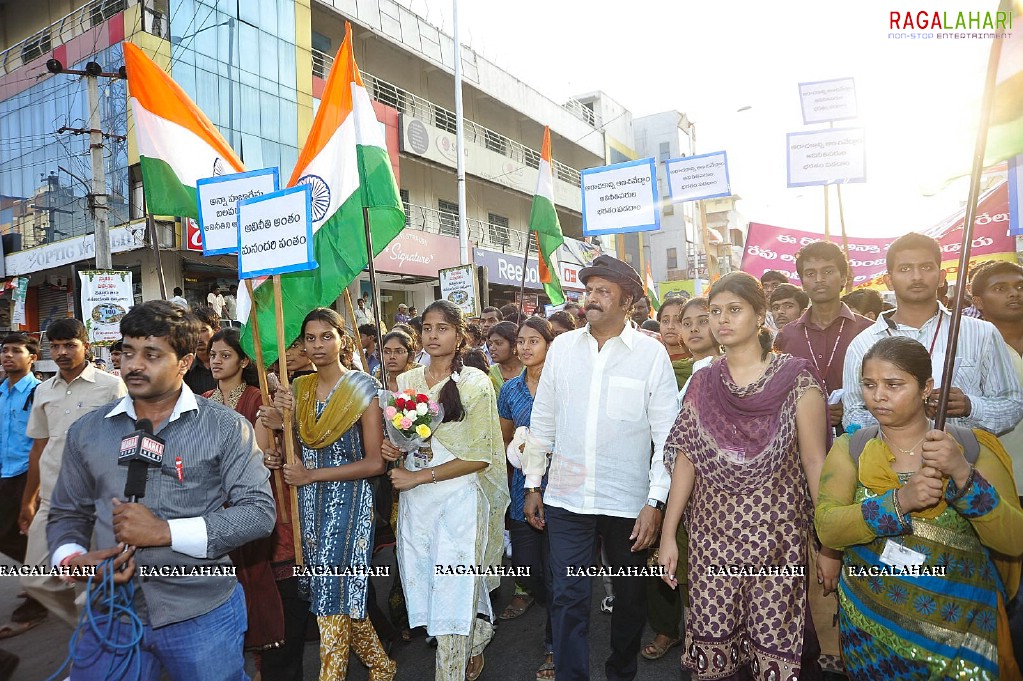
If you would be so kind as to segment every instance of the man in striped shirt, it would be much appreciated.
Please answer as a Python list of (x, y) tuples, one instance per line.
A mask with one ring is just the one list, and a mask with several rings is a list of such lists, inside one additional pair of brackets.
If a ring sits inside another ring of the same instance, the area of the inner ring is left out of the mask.
[[(932, 238), (916, 233), (909, 233), (893, 242), (887, 252), (886, 285), (895, 292), (897, 304), (896, 310), (881, 315), (876, 322), (853, 340), (847, 351), (843, 375), (844, 424), (870, 425), (876, 421), (865, 408), (860, 381), (863, 356), (880, 338), (896, 335), (914, 338), (927, 347), (932, 357), (933, 375), (936, 388), (927, 401), (927, 414), (932, 419), (936, 411), (951, 317), (951, 313), (937, 301), (937, 293), (946, 273), (941, 268), (941, 251), (939, 243)], [(970, 428), (980, 428), (999, 435), (1010, 430), (1023, 418), (1023, 389), (1012, 364), (1008, 349), (997, 329), (990, 322), (962, 317), (947, 415), (951, 423)]]

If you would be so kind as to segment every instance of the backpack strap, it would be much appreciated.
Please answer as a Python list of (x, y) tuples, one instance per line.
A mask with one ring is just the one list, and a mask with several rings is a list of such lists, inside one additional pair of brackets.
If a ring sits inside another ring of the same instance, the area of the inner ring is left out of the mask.
[[(974, 465), (979, 457), (980, 445), (978, 440), (972, 429), (956, 425), (946, 424), (946, 431), (964, 448), (964, 456), (969, 464)], [(879, 436), (879, 426), (875, 424), (858, 429), (850, 436), (849, 447), (849, 454), (856, 465), (868, 441)]]
[(32, 388), (26, 399), (25, 403), (23, 407), (23, 411), (30, 411), (33, 405), (34, 401), (34, 394), (40, 383), (36, 383)]
[(876, 423), (872, 425), (859, 428), (850, 436), (849, 447), (849, 452), (854, 464), (858, 465), (858, 461), (867, 443), (868, 442), (879, 435), (879, 427)]

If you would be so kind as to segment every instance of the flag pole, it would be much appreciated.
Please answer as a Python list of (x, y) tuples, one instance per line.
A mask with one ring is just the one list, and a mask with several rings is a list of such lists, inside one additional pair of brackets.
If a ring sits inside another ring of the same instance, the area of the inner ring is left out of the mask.
[[(359, 335), (358, 326), (352, 301), (348, 288), (346, 287), (343, 293), (344, 302), (349, 316), (352, 322), (353, 336), (353, 341), (355, 335)], [(358, 347), (366, 373), (370, 373), (368, 355), (360, 343)], [(382, 353), (382, 348), (378, 347), (378, 354)]]
[[(849, 249), (848, 238), (846, 230), (844, 214), (844, 209), (841, 188), (842, 186), (840, 182), (836, 186), (839, 214), (842, 242), (842, 249), (845, 254), (847, 261), (849, 257)], [(852, 290), (852, 275), (847, 278), (845, 289), (848, 292)]]
[[(364, 205), (362, 209), (364, 222), (364, 229), (371, 289), (373, 298), (373, 314), (376, 331), (378, 353), (382, 354), (382, 328), (379, 303), (379, 293), (374, 258), (374, 251), (369, 213), (369, 207)], [(380, 379), (381, 385), (386, 387), (387, 383), (386, 368), (381, 360), (380, 365)], [(368, 372), (368, 357), (366, 367)]]
[(975, 144), (968, 197), (962, 230), (963, 234), (958, 267), (956, 291), (950, 322), (934, 429), (944, 430), (954, 369), (965, 289), (980, 189), (980, 183), (987, 143), (988, 132), (1002, 43), (995, 39), (990, 52), (981, 107), (980, 120)]
[(527, 229), (526, 240), (526, 247), (523, 259), (522, 277), (519, 295), (519, 313), (524, 316), (524, 291), (528, 270), (528, 259), (530, 251), (532, 230)]
[[(266, 406), (272, 406), (261, 340), (256, 303), (251, 279), (244, 279), (245, 285), (250, 301), (249, 323), (253, 326), (253, 336), (254, 358), (256, 363), (262, 404)], [(271, 474), (275, 490), (277, 494), (277, 499), (284, 500), (284, 486), (280, 470), (273, 470)], [(281, 515), (284, 523), (290, 524), (291, 520), (286, 513)], [(282, 373), (287, 373), (285, 356)]]
[[(285, 392), (291, 392), (290, 382), (287, 374), (281, 282), (280, 275), (273, 275), (273, 295), (275, 312), (278, 353), (278, 359), (284, 357), (284, 370), (280, 372), (280, 383)], [(293, 414), (291, 409), (283, 409), (283, 440), (285, 452), (285, 462), (302, 464), (295, 452), (295, 446), (293, 420)], [(297, 487), (289, 485), (292, 508), (292, 520), (293, 530), (300, 526), (296, 521), (298, 510)], [(301, 564), (302, 557), (301, 544), (301, 532), (293, 531), (294, 548), (296, 555), (296, 564)], [(253, 308), (256, 300), (252, 298)], [(254, 326), (254, 337), (257, 332)]]

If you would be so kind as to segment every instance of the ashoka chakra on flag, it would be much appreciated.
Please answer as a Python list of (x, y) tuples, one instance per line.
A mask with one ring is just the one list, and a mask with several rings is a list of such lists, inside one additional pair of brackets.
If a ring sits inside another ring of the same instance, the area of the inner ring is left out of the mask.
[(320, 177), (313, 174), (302, 176), (295, 185), (306, 184), (310, 185), (312, 192), (311, 202), (313, 222), (319, 222), (323, 220), (326, 214), (330, 204), (330, 189), (326, 182)]

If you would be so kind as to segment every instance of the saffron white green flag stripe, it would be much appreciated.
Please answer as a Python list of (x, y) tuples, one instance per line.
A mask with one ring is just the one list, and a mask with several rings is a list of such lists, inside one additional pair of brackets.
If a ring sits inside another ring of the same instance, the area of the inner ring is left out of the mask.
[[(992, 50), (1000, 50), (993, 103), (988, 130), (985, 165), (989, 166), (1017, 155), (1023, 153), (1023, 36), (1019, 30), (1014, 30), (994, 39)], [(1002, 0), (998, 10), (1023, 19), (1023, 0)]]
[[(375, 256), (380, 253), (405, 225), (405, 218), (386, 145), (383, 126), (377, 119), (353, 56), (350, 26), (346, 24), (345, 38), (333, 63), (315, 119), (288, 185), (309, 184), (312, 189), (313, 247), (318, 269), (281, 275), (282, 300), (285, 342), (289, 344), (300, 335), (302, 320), (314, 307), (330, 307), (343, 291), (368, 264), (363, 209), (368, 209)], [(279, 356), (271, 285), (256, 287), (254, 294), (265, 363), (270, 364)], [(249, 320), (251, 306), (248, 296), (239, 289), (238, 319)], [(248, 353), (253, 353), (252, 323), (245, 323), (241, 342)]]
[(198, 217), (196, 185), (198, 179), (244, 171), (242, 163), (212, 123), (172, 78), (135, 44), (123, 42), (128, 84), (143, 178), (147, 212), (156, 215)]
[(545, 127), (536, 192), (533, 199), (529, 221), (529, 229), (536, 232), (540, 258), (538, 262), (540, 281), (552, 305), (560, 305), (566, 302), (558, 273), (560, 266), (556, 251), (565, 242), (554, 203), (551, 145), (549, 128)]
[(658, 311), (660, 308), (660, 303), (656, 285), (652, 276), (651, 269), (649, 261), (647, 261), (645, 275), (645, 285), (654, 311)]

